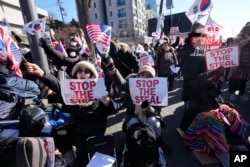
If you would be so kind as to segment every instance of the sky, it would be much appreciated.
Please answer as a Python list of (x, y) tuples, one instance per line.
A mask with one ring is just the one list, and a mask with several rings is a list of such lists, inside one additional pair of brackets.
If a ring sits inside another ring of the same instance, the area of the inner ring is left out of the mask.
[[(212, 0), (213, 8), (210, 15), (213, 20), (217, 23), (223, 26), (222, 34), (224, 38), (225, 38), (237, 35), (241, 29), (250, 19), (250, 0)], [(62, 21), (62, 17), (58, 5), (57, 0), (35, 0), (37, 6), (48, 11), (48, 12), (53, 14), (56, 18)], [(166, 9), (164, 11), (164, 15), (168, 15), (187, 11), (191, 6), (195, 0), (173, 0), (174, 8), (171, 9), (171, 11)], [(63, 16), (66, 23), (70, 22), (73, 18), (78, 20), (76, 9), (75, 0), (59, 0), (62, 2), (62, 6), (67, 14), (67, 16)], [(207, 17), (200, 20), (201, 23), (205, 24)], [(161, 5), (160, 4), (160, 0), (157, 0), (157, 6)]]

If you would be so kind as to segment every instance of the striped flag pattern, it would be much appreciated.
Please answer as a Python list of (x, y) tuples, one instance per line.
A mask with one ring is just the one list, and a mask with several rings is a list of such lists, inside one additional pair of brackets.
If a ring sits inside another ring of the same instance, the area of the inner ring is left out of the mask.
[(22, 60), (22, 55), (20, 51), (18, 46), (17, 45), (9, 35), (4, 28), (0, 26), (0, 40), (2, 44), (3, 44), (1, 49), (0, 50), (4, 50), (7, 54), (9, 63), (10, 64), (9, 68), (15, 72), (18, 77), (22, 78), (22, 72), (19, 67)]
[(56, 49), (57, 50), (63, 55), (63, 56), (68, 57), (67, 53), (60, 39), (60, 42), (57, 44)]
[(111, 31), (112, 27), (110, 26), (108, 26), (104, 24), (87, 24), (86, 27), (87, 31), (91, 41), (94, 43), (99, 42), (105, 44), (107, 46), (109, 46), (111, 39)]

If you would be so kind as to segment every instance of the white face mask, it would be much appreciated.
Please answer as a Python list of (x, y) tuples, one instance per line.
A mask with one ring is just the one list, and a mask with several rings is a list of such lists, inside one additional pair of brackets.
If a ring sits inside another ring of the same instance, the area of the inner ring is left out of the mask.
[(76, 46), (78, 44), (75, 42), (70, 42), (71, 47), (72, 46)]
[(204, 32), (204, 28), (197, 28), (195, 31), (195, 33), (203, 33)]
[(30, 50), (31, 49), (25, 48), (21, 48), (19, 49), (20, 51), (23, 55), (27, 54)]
[(70, 52), (69, 56), (70, 54), (70, 57), (76, 57), (76, 52)]

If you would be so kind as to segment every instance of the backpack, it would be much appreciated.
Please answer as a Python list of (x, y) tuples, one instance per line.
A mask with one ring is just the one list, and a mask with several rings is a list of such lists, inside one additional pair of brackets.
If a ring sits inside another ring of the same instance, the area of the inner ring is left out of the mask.
[(0, 88), (0, 120), (4, 120), (17, 118), (18, 115), (16, 115), (13, 109), (16, 105), (18, 101), (18, 97), (17, 96), (14, 92), (9, 90), (3, 89)]
[(0, 135), (0, 166), (17, 167), (45, 167), (47, 159), (47, 153), (44, 145), (45, 145), (43, 140), (39, 138), (29, 137), (31, 138), (9, 138), (1, 137)]
[(41, 132), (45, 125), (47, 120), (46, 117), (47, 115), (43, 109), (38, 106), (32, 104), (28, 104), (21, 107), (19, 113), (20, 122), (19, 127), (20, 133), (20, 137), (33, 137), (40, 136), (41, 134)]
[(159, 154), (156, 135), (154, 129), (151, 125), (141, 122), (135, 124), (128, 128), (126, 132), (126, 143), (127, 151), (125, 155), (126, 162), (126, 166), (131, 167), (156, 167), (158, 166), (159, 158)]

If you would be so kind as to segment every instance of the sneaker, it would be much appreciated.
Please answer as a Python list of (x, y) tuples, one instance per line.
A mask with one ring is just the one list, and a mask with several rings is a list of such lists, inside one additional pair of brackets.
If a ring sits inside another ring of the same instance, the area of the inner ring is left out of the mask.
[(249, 101), (249, 99), (245, 94), (241, 96), (240, 99), (240, 100), (245, 101)]
[(232, 101), (236, 101), (237, 99), (237, 97), (233, 92), (230, 96), (230, 100)]
[(63, 158), (61, 155), (55, 155), (55, 165), (54, 163), (55, 166), (53, 167), (67, 167), (67, 163)]

